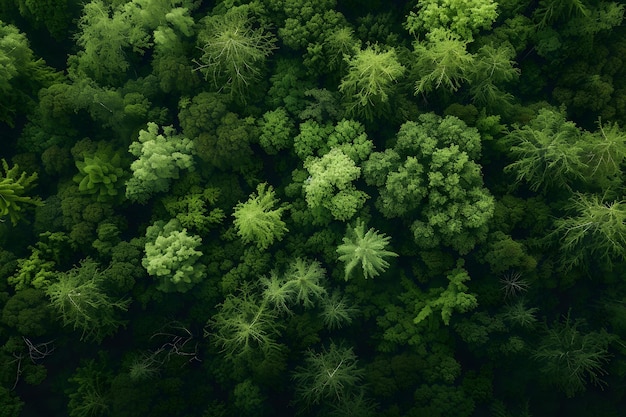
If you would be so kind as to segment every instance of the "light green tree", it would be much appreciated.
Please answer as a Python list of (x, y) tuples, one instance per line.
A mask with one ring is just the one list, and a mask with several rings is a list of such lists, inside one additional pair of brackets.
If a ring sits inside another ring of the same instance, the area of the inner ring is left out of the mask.
[(559, 240), (563, 260), (566, 270), (578, 265), (587, 266), (593, 260), (598, 260), (604, 265), (610, 268), (614, 267), (614, 262), (626, 260), (626, 201), (619, 201), (605, 202), (600, 196), (576, 193), (572, 198), (568, 208), (573, 212), (572, 216), (555, 219), (555, 229), (553, 233)]
[(388, 268), (389, 264), (384, 258), (398, 256), (397, 254), (386, 249), (389, 243), (390, 237), (380, 233), (371, 227), (366, 233), (364, 221), (358, 219), (354, 227), (348, 227), (346, 235), (343, 239), (343, 243), (336, 249), (339, 255), (338, 260), (344, 262), (345, 275), (344, 276), (347, 281), (352, 274), (355, 267), (360, 266), (363, 274), (366, 279), (377, 276)]
[(11, 169), (5, 159), (1, 160), (3, 174), (0, 178), (0, 217), (8, 215), (13, 225), (16, 225), (22, 217), (24, 208), (28, 205), (35, 206), (39, 206), (43, 204), (36, 196), (35, 198), (25, 195), (30, 189), (34, 188), (37, 177), (37, 173), (33, 173), (27, 176), (26, 172), (21, 171), (16, 163)]
[(360, 177), (361, 170), (350, 157), (338, 148), (334, 148), (320, 158), (309, 158), (304, 164), (310, 175), (303, 185), (307, 205), (313, 210), (322, 208), (328, 210), (335, 219), (345, 221), (353, 217), (363, 206), (368, 197), (366, 193), (356, 189), (352, 182)]
[(468, 41), (472, 41), (475, 34), (482, 29), (488, 29), (498, 16), (498, 4), (492, 0), (426, 0), (418, 2), (415, 10), (410, 12), (406, 19), (405, 26), (409, 33), (416, 36), (428, 33), (436, 29), (447, 29), (461, 38)]
[(249, 199), (244, 203), (239, 202), (235, 208), (233, 215), (235, 217), (234, 224), (240, 237), (244, 243), (255, 243), (259, 249), (266, 249), (276, 240), (281, 240), (284, 235), (288, 230), (281, 218), (282, 212), (287, 209), (285, 206), (274, 208), (278, 202), (273, 187), (266, 183), (262, 183), (257, 186), (257, 193), (252, 193)]
[(355, 53), (353, 57), (348, 57), (348, 74), (342, 79), (339, 89), (343, 94), (347, 105), (348, 114), (371, 119), (375, 116), (388, 113), (392, 110), (390, 100), (394, 93), (394, 87), (398, 79), (404, 74), (405, 70), (396, 57), (395, 51), (392, 47), (385, 51), (377, 46), (368, 46), (365, 50), (361, 50)]
[(168, 222), (158, 221), (147, 228), (146, 233), (145, 255), (142, 260), (142, 264), (149, 274), (159, 279), (157, 289), (164, 292), (186, 292), (203, 279), (205, 266), (198, 262), (203, 253), (196, 249), (202, 242), (200, 236), (187, 234), (187, 230), (183, 228), (178, 220), (173, 219)]
[(474, 56), (466, 50), (468, 41), (461, 38), (451, 31), (440, 28), (436, 28), (427, 34), (425, 41), (414, 41), (414, 50), (415, 60), (410, 74), (415, 80), (415, 95), (429, 93), (435, 90), (443, 89), (452, 92), (457, 91), (463, 83), (467, 82), (474, 68)]
[(126, 311), (130, 303), (129, 299), (115, 299), (105, 292), (105, 273), (99, 270), (99, 264), (91, 259), (84, 259), (80, 265), (66, 272), (58, 273), (58, 280), (50, 284), (45, 291), (50, 300), (51, 305), (58, 313), (64, 324), (82, 332), (81, 339), (92, 339), (99, 342), (105, 337), (114, 333), (123, 322), (118, 316), (119, 312)]
[(324, 285), (326, 271), (322, 267), (319, 261), (311, 261), (300, 258), (296, 258), (289, 266), (285, 273), (285, 287), (292, 292), (294, 301), (300, 303), (306, 308), (310, 308), (314, 306), (316, 302), (322, 299), (326, 293)]
[(222, 15), (208, 16), (200, 22), (202, 26), (198, 34), (198, 43), (202, 53), (199, 59), (195, 61), (197, 70), (214, 83), (217, 88), (226, 90), (234, 98), (244, 101), (250, 90), (250, 85), (259, 79), (266, 59), (275, 48), (275, 37), (263, 27), (259, 27), (246, 10), (235, 8)]
[(267, 298), (260, 300), (253, 288), (245, 287), (235, 294), (229, 294), (219, 308), (218, 312), (208, 321), (208, 328), (205, 333), (225, 354), (228, 359), (233, 360), (243, 357), (248, 357), (255, 352), (259, 352), (266, 356), (280, 351), (280, 345), (277, 341), (281, 328), (276, 310), (270, 306)]
[(146, 129), (139, 132), (138, 141), (133, 142), (129, 147), (129, 152), (138, 158), (131, 165), (132, 176), (126, 183), (126, 195), (130, 200), (144, 204), (155, 193), (162, 192), (168, 190), (172, 179), (177, 179), (181, 169), (194, 170), (193, 156), (195, 151), (193, 142), (181, 135), (176, 133), (173, 127), (169, 126), (163, 127), (162, 131), (156, 123), (149, 122)]

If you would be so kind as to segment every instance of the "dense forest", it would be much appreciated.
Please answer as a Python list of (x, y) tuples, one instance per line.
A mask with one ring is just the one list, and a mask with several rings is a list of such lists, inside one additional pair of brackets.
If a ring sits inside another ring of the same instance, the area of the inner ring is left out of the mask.
[(321, 416), (440, 417), (623, 416), (626, 405), (626, 246), (626, 32), (623, 3), (614, 0), (0, 0), (0, 416), (140, 417)]

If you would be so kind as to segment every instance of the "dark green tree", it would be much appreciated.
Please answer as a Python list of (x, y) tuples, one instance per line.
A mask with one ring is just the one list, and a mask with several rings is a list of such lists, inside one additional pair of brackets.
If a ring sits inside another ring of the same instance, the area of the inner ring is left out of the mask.
[(127, 310), (130, 303), (130, 299), (116, 298), (108, 294), (105, 290), (105, 274), (99, 270), (99, 264), (91, 259), (84, 259), (80, 265), (66, 272), (58, 273), (58, 280), (50, 284), (45, 291), (50, 300), (51, 305), (59, 315), (65, 326), (70, 326), (74, 329), (81, 331), (81, 340), (91, 339), (99, 342), (107, 336), (113, 334), (124, 321), (119, 318), (119, 313)]

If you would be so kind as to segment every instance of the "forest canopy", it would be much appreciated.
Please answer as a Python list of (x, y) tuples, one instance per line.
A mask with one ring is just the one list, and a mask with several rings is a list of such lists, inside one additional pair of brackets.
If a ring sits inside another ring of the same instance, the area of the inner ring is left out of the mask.
[(140, 417), (313, 416), (448, 417), (621, 416), (625, 407), (626, 339), (626, 44), (625, 5), (613, 0), (211, 0), (0, 0), (0, 416)]

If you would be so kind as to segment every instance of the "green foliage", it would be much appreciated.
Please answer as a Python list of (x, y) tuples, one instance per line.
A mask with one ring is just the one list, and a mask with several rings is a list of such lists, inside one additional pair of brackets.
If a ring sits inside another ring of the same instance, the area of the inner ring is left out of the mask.
[(412, 35), (417, 35), (431, 32), (435, 29), (447, 29), (461, 38), (468, 41), (472, 41), (475, 34), (482, 29), (488, 29), (498, 16), (497, 8), (499, 4), (491, 0), (452, 0), (443, 2), (439, 0), (426, 0), (418, 3), (415, 11), (411, 11), (406, 20), (405, 27)]
[(13, 286), (18, 291), (31, 287), (38, 289), (44, 289), (55, 279), (55, 273), (54, 269), (56, 265), (61, 259), (61, 253), (67, 249), (67, 245), (69, 240), (68, 236), (61, 232), (53, 233), (47, 232), (40, 235), (40, 241), (36, 243), (35, 247), (30, 247), (31, 253), (29, 257), (17, 260), (17, 268), (14, 274), (7, 279), (8, 283)]
[(2, 322), (8, 326), (16, 329), (20, 334), (32, 337), (39, 337), (44, 335), (51, 327), (52, 318), (48, 303), (44, 293), (40, 290), (32, 288), (26, 288), (18, 292), (7, 301), (2, 310)]
[(195, 152), (193, 142), (179, 134), (170, 126), (162, 127), (163, 133), (159, 133), (159, 126), (151, 121), (147, 126), (147, 130), (140, 130), (138, 140), (129, 145), (129, 152), (138, 158), (131, 165), (133, 176), (126, 183), (126, 197), (133, 201), (145, 204), (154, 193), (163, 192), (169, 189), (171, 179), (178, 179), (180, 170), (184, 169), (193, 170), (194, 166), (193, 156)]
[(235, 217), (234, 224), (237, 230), (237, 234), (241, 237), (244, 243), (255, 243), (259, 249), (266, 249), (276, 240), (280, 241), (287, 230), (284, 222), (281, 219), (282, 212), (287, 209), (285, 206), (274, 209), (274, 207), (278, 202), (273, 187), (265, 183), (257, 185), (257, 194), (253, 193), (245, 203), (238, 203), (234, 210), (233, 217)]
[(605, 202), (600, 196), (577, 193), (573, 197), (568, 208), (575, 214), (572, 216), (555, 219), (555, 229), (553, 233), (558, 237), (563, 255), (563, 262), (568, 269), (581, 264), (587, 266), (593, 260), (599, 261), (610, 269), (614, 266), (614, 260), (626, 260), (626, 201)]
[(570, 398), (585, 390), (588, 383), (601, 386), (605, 384), (602, 377), (608, 373), (604, 368), (609, 359), (608, 346), (613, 337), (603, 329), (600, 331), (582, 332), (579, 328), (583, 326), (583, 321), (571, 319), (568, 313), (563, 322), (559, 321), (547, 329), (533, 355), (542, 365), (541, 371), (547, 381), (565, 393)]
[(211, 228), (221, 224), (225, 216), (224, 211), (220, 208), (214, 208), (209, 211), (209, 207), (216, 204), (220, 196), (220, 188), (210, 187), (203, 189), (194, 184), (184, 196), (167, 196), (162, 199), (163, 204), (168, 214), (180, 222), (182, 227), (204, 233), (208, 232)]
[(476, 296), (467, 292), (468, 288), (465, 282), (470, 280), (468, 273), (462, 266), (462, 261), (455, 269), (449, 272), (446, 276), (448, 280), (448, 284), (447, 288), (434, 288), (429, 291), (429, 299), (422, 303), (418, 303), (422, 306), (419, 313), (414, 320), (416, 324), (423, 321), (436, 311), (440, 311), (442, 320), (445, 325), (449, 325), (453, 312), (465, 313), (476, 308), (478, 304)]
[(0, 91), (3, 99), (0, 108), (0, 122), (5, 123), (13, 128), (15, 115), (23, 114), (29, 110), (33, 103), (33, 99), (40, 88), (48, 86), (59, 78), (52, 69), (47, 67), (43, 59), (35, 59), (33, 52), (30, 48), (26, 36), (19, 31), (16, 27), (0, 22)]
[(479, 158), (481, 150), (480, 136), (476, 130), (467, 127), (460, 119), (450, 116), (442, 118), (432, 113), (419, 115), (418, 122), (406, 122), (399, 129), (395, 146), (382, 152), (373, 153), (363, 165), (366, 182), (378, 186), (380, 195), (376, 202), (376, 207), (386, 218), (402, 217), (412, 222), (410, 227), (416, 243), (423, 248), (432, 248), (441, 243), (451, 246), (462, 254), (468, 252), (479, 242), (486, 238), (487, 226), (493, 214), (494, 200), (484, 187), (479, 165), (470, 158)]
[(363, 192), (356, 189), (352, 182), (360, 177), (361, 169), (340, 148), (334, 148), (320, 158), (309, 158), (304, 164), (310, 175), (303, 187), (308, 206), (312, 209), (326, 208), (336, 220), (346, 221), (353, 217), (364, 204), (368, 196)]
[(410, 76), (416, 80), (414, 94), (418, 95), (428, 93), (441, 89), (453, 92), (457, 91), (463, 83), (468, 81), (470, 76), (474, 69), (474, 57), (466, 49), (468, 41), (461, 38), (456, 34), (446, 29), (436, 28), (427, 34), (425, 42), (414, 42), (414, 50), (415, 60)]
[(582, 133), (573, 122), (566, 121), (564, 112), (544, 108), (540, 110), (536, 117), (528, 124), (521, 127), (517, 127), (507, 135), (506, 141), (510, 146), (510, 154), (516, 161), (505, 167), (505, 171), (515, 173), (517, 182), (525, 181), (533, 191), (546, 191), (558, 188), (570, 188), (575, 181), (583, 181), (587, 166), (582, 155)]
[(27, 176), (26, 172), (20, 172), (19, 167), (16, 163), (11, 169), (5, 159), (1, 159), (3, 175), (0, 179), (0, 216), (6, 216), (8, 215), (13, 225), (16, 225), (22, 217), (24, 205), (29, 204), (35, 206), (42, 205), (41, 201), (37, 198), (30, 197), (24, 194), (35, 187), (35, 182), (37, 179), (37, 172)]
[(273, 155), (277, 154), (279, 151), (290, 148), (293, 140), (293, 135), (295, 128), (294, 122), (290, 118), (288, 114), (284, 108), (280, 107), (274, 110), (267, 111), (260, 122), (260, 130), (259, 143), (268, 154)]
[(390, 237), (380, 233), (373, 228), (371, 228), (365, 233), (365, 223), (358, 219), (354, 227), (348, 227), (346, 235), (343, 239), (343, 244), (338, 246), (337, 251), (339, 255), (338, 260), (345, 263), (344, 269), (345, 271), (344, 279), (348, 280), (356, 266), (360, 265), (363, 275), (366, 279), (377, 276), (388, 268), (390, 264), (383, 258), (399, 256), (395, 253), (386, 249), (389, 243)]
[(277, 313), (264, 301), (259, 300), (250, 288), (243, 288), (236, 294), (229, 294), (219, 307), (219, 311), (209, 320), (208, 325), (212, 330), (206, 331), (206, 335), (212, 339), (213, 343), (220, 347), (230, 361), (242, 357), (248, 357), (255, 352), (261, 352), (265, 357), (275, 353), (281, 348), (276, 340), (280, 333), (281, 324), (277, 320)]
[(146, 233), (145, 255), (142, 260), (142, 264), (149, 274), (156, 277), (159, 281), (157, 289), (164, 292), (185, 292), (204, 279), (205, 266), (198, 262), (203, 253), (196, 249), (201, 245), (202, 240), (200, 236), (187, 234), (187, 230), (183, 228), (178, 220), (173, 219), (168, 222), (158, 221), (147, 228)]
[(347, 111), (349, 115), (361, 116), (370, 119), (381, 114), (388, 114), (391, 110), (390, 99), (394, 94), (394, 83), (404, 74), (405, 69), (398, 60), (393, 47), (386, 51), (376, 46), (370, 46), (363, 50), (356, 52), (353, 57), (348, 59), (348, 74), (342, 79), (339, 89), (343, 94), (347, 105)]
[(527, 307), (525, 300), (520, 299), (515, 302), (506, 306), (502, 314), (502, 318), (506, 321), (516, 326), (519, 326), (523, 328), (533, 329), (537, 322), (537, 317), (535, 316), (539, 309), (535, 307)]
[(326, 272), (318, 261), (310, 261), (300, 258), (296, 258), (289, 266), (285, 274), (285, 287), (295, 295), (293, 297), (296, 302), (302, 303), (305, 308), (309, 308), (314, 306), (316, 301), (321, 300), (326, 294), (326, 290), (323, 284)]
[(109, 412), (111, 400), (108, 396), (107, 390), (110, 377), (101, 365), (97, 365), (94, 360), (88, 360), (81, 365), (69, 379), (69, 381), (75, 389), (69, 392), (68, 412), (70, 417), (92, 417), (105, 415)]
[(311, 350), (306, 352), (303, 365), (297, 367), (294, 372), (293, 377), (296, 384), (296, 399), (305, 406), (309, 407), (317, 404), (340, 403), (361, 390), (360, 384), (363, 377), (363, 371), (357, 366), (357, 358), (352, 349), (344, 346), (331, 343), (329, 349), (323, 349), (319, 354)]
[(105, 201), (119, 194), (116, 186), (124, 173), (123, 169), (118, 166), (121, 163), (119, 154), (115, 154), (111, 159), (103, 160), (99, 155), (94, 155), (93, 157), (85, 156), (83, 161), (76, 161), (76, 166), (80, 172), (74, 176), (74, 181), (79, 184), (79, 191), (90, 194), (96, 194), (98, 201)]
[(211, 79), (217, 89), (224, 89), (233, 97), (244, 102), (252, 83), (259, 79), (265, 60), (275, 48), (275, 38), (264, 28), (255, 26), (252, 19), (247, 12), (235, 8), (222, 15), (210, 16), (201, 21), (202, 27), (198, 35), (198, 42), (203, 55), (196, 61), (196, 70), (202, 72), (206, 79)]
[(359, 309), (353, 306), (349, 299), (336, 290), (330, 295), (324, 297), (321, 302), (321, 310), (320, 315), (327, 329), (331, 330), (340, 329), (345, 326), (351, 324), (354, 317), (359, 313)]
[(51, 283), (45, 290), (46, 294), (50, 299), (50, 303), (59, 315), (65, 326), (70, 326), (82, 332), (81, 339), (92, 339), (100, 343), (107, 335), (112, 335), (123, 322), (118, 317), (118, 312), (127, 310), (130, 303), (129, 299), (116, 299), (106, 293), (104, 288), (105, 284), (105, 274), (99, 270), (99, 265), (96, 261), (89, 259), (84, 259), (81, 264), (66, 272), (58, 273), (58, 281)]

